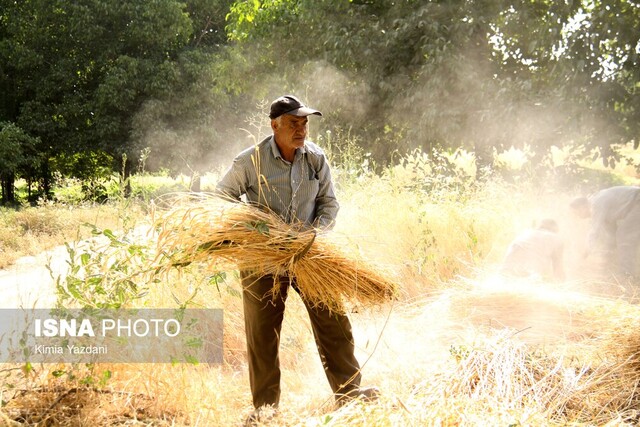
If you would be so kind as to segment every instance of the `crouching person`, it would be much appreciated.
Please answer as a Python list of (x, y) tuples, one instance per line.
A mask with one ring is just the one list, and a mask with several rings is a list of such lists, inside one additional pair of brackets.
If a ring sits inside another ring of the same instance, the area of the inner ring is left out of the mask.
[(543, 219), (536, 229), (528, 229), (519, 234), (510, 244), (502, 264), (502, 272), (508, 275), (520, 277), (534, 277), (539, 279), (561, 281), (565, 279), (563, 260), (564, 244), (558, 233), (559, 229), (555, 219)]

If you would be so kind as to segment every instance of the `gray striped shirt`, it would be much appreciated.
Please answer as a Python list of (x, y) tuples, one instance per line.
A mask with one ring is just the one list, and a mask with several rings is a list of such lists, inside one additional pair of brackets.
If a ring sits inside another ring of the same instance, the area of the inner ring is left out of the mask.
[(332, 228), (339, 209), (339, 205), (335, 196), (329, 165), (322, 150), (312, 142), (306, 140), (304, 146), (296, 150), (293, 162), (288, 162), (282, 157), (273, 137), (269, 136), (258, 144), (243, 151), (234, 160), (230, 168), (217, 185), (216, 192), (237, 200), (244, 194), (249, 202), (268, 208), (278, 214), (288, 223), (301, 222), (305, 224), (325, 228)]

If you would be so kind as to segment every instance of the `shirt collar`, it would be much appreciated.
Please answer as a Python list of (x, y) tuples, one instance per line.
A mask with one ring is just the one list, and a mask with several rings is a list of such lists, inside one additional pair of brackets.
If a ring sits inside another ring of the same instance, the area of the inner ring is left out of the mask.
[[(274, 158), (279, 158), (283, 160), (282, 156), (278, 147), (275, 141), (275, 137), (272, 135), (269, 142), (271, 149)], [(300, 152), (302, 154), (306, 153), (306, 144), (302, 147), (297, 149), (296, 152)]]

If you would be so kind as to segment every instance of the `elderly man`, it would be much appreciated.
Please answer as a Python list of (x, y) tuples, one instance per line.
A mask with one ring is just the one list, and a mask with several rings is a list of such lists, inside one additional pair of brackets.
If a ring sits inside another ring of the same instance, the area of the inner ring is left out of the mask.
[(559, 229), (555, 220), (548, 218), (541, 221), (537, 228), (525, 230), (516, 237), (509, 246), (502, 265), (502, 271), (507, 274), (522, 277), (528, 277), (533, 276), (542, 279), (552, 279), (560, 282), (565, 279), (563, 260), (564, 243), (558, 234)]
[[(288, 222), (326, 229), (333, 226), (339, 207), (335, 194), (327, 159), (319, 147), (306, 139), (308, 131), (308, 115), (322, 116), (319, 111), (306, 106), (295, 96), (287, 95), (278, 98), (271, 104), (269, 117), (273, 134), (256, 145), (241, 152), (217, 185), (217, 193), (237, 200), (244, 194), (250, 203), (271, 210)], [(245, 322), (251, 391), (255, 410), (246, 421), (248, 425), (261, 419), (280, 403), (279, 339), (289, 286), (299, 293), (295, 283), (288, 277), (258, 277), (250, 271), (241, 271)], [(315, 340), (329, 383), (338, 403), (359, 396), (369, 399), (377, 397), (377, 388), (360, 388), (360, 367), (354, 355), (354, 344), (351, 325), (347, 316), (324, 307), (313, 306), (303, 299), (310, 318)], [(274, 298), (271, 292), (276, 282), (281, 291)]]
[(591, 223), (588, 241), (589, 248), (588, 253), (601, 255), (614, 266), (613, 271), (624, 276), (638, 276), (637, 256), (640, 245), (640, 187), (630, 186), (615, 186), (600, 191), (590, 198), (580, 197), (573, 200), (570, 205), (574, 213), (580, 217), (585, 218), (591, 217)]

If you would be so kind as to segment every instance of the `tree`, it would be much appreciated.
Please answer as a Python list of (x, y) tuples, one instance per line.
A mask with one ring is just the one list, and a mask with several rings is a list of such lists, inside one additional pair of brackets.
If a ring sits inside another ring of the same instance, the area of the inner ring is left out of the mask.
[(182, 50), (174, 62), (175, 79), (171, 91), (162, 96), (147, 99), (134, 117), (134, 129), (133, 138), (138, 146), (150, 148), (150, 154), (145, 166), (152, 170), (165, 168), (175, 173), (184, 173), (193, 176), (194, 188), (196, 190), (201, 175), (211, 168), (212, 158), (220, 147), (228, 145), (228, 130), (236, 122), (237, 108), (232, 102), (233, 93), (238, 85), (238, 77), (227, 69), (230, 53), (226, 46), (225, 17), (232, 1), (221, 0), (199, 0), (190, 2), (186, 5), (194, 27), (192, 38), (187, 47)]
[(638, 142), (640, 100), (638, 95), (640, 7), (628, 0), (453, 0), (449, 1), (401, 0), (150, 0), (82, 0), (71, 2), (60, 0), (0, 1), (0, 121), (13, 122), (34, 139), (43, 160), (29, 174), (49, 193), (53, 167), (84, 177), (104, 172), (99, 163), (108, 161), (111, 170), (130, 173), (142, 149), (150, 148), (148, 166), (197, 175), (210, 168), (212, 156), (223, 155), (233, 131), (259, 101), (290, 91), (299, 94), (325, 112), (324, 127), (350, 130), (379, 163), (390, 162), (395, 155), (417, 147), (453, 149), (461, 147), (473, 149), (488, 165), (493, 150), (517, 144), (531, 146), (542, 157), (551, 145), (577, 144), (599, 149), (606, 160), (616, 158), (614, 143)]
[(0, 122), (0, 180), (2, 195), (2, 204), (12, 204), (16, 202), (15, 197), (14, 184), (16, 177), (22, 177), (29, 179), (32, 177), (31, 172), (33, 167), (38, 165), (40, 158), (35, 149), (38, 142), (37, 138), (31, 137), (23, 130), (15, 124), (6, 122)]
[[(517, 143), (530, 145), (542, 154), (552, 145), (583, 143), (588, 147), (599, 147), (605, 155), (611, 155), (612, 142), (627, 142), (637, 134), (637, 108), (638, 6), (629, 1), (471, 0), (438, 1), (394, 0), (369, 1), (249, 0), (236, 2), (230, 13), (229, 35), (243, 46), (259, 45), (266, 54), (259, 65), (266, 70), (268, 64), (293, 86), (300, 88), (314, 75), (308, 64), (327, 63), (330, 69), (344, 77), (344, 85), (317, 88), (311, 80), (308, 91), (350, 121), (379, 160), (388, 161), (393, 149), (405, 150), (414, 146), (452, 148), (463, 146), (474, 149), (480, 154)], [(272, 57), (282, 58), (276, 65), (268, 60)], [(360, 113), (353, 114), (352, 105), (360, 106)], [(391, 136), (392, 146), (379, 135)]]
[(591, 2), (584, 2), (575, 17), (574, 28), (567, 33), (564, 45), (566, 52), (559, 60), (564, 76), (568, 75), (575, 76), (579, 85), (570, 87), (569, 96), (586, 107), (581, 113), (579, 125), (591, 135), (589, 145), (598, 148), (603, 155), (603, 161), (612, 165), (618, 158), (617, 153), (612, 149), (613, 145), (633, 141), (636, 148), (640, 142), (640, 94), (639, 90), (640, 86), (640, 6), (636, 2), (616, 0), (599, 0)]
[[(77, 159), (76, 153), (105, 152), (114, 160), (113, 170), (120, 170), (122, 158), (135, 159), (139, 149), (132, 137), (135, 114), (147, 99), (167, 97), (173, 90), (177, 77), (175, 61), (192, 40), (192, 25), (183, 3), (171, 0), (145, 1), (84, 0), (76, 2), (35, 0), (28, 2), (15, 2), (3, 0), (0, 24), (3, 39), (0, 49), (3, 66), (0, 72), (2, 86), (9, 88), (0, 118), (14, 121), (31, 134), (39, 137), (41, 142), (39, 150), (49, 158), (64, 156), (68, 159)], [(46, 179), (50, 172), (44, 169), (40, 172)], [(131, 171), (130, 161), (125, 169), (127, 174)]]

